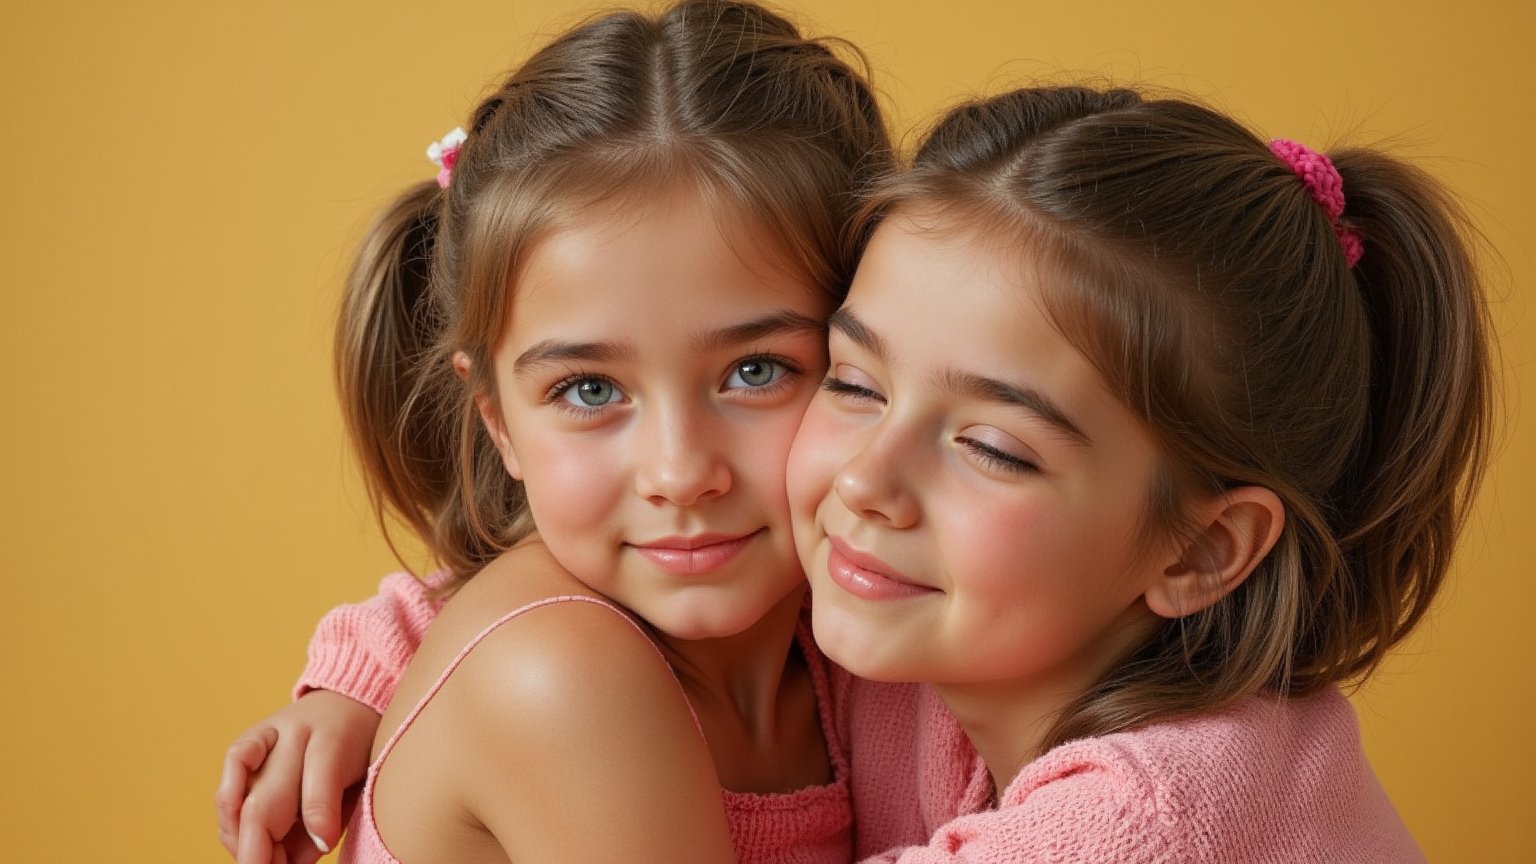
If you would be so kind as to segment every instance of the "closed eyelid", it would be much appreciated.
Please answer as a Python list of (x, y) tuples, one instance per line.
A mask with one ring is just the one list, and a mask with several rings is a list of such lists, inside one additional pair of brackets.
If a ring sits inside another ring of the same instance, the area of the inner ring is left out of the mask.
[[(944, 389), (1022, 409), (1060, 431), (1070, 443), (1091, 447), (1091, 439), (1064, 409), (1038, 391), (995, 379), (950, 369), (939, 375), (939, 385)], [(861, 320), (851, 308), (845, 306), (835, 311), (828, 319), (829, 329), (844, 336), (879, 359), (889, 358), (888, 347), (880, 336)]]
[(1016, 453), (1007, 448), (999, 446), (995, 443), (971, 436), (960, 436), (956, 439), (986, 460), (1004, 465), (1011, 472), (1028, 471), (1041, 472), (1040, 460), (1034, 456)]

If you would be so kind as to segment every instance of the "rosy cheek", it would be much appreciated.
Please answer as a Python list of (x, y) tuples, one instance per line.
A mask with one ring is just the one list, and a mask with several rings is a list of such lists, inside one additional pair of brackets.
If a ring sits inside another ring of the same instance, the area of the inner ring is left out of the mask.
[(804, 416), (789, 454), (786, 477), (793, 514), (797, 519), (812, 517), (819, 502), (830, 489), (831, 463), (835, 461), (834, 437), (822, 411), (813, 403)]
[(600, 448), (580, 446), (572, 436), (558, 436), (551, 440), (543, 441), (531, 449), (533, 458), (524, 460), (526, 486), (537, 517), (542, 514), (548, 519), (558, 519), (562, 522), (581, 521), (599, 510), (603, 499), (612, 496), (616, 487), (622, 485), (621, 468)]
[(992, 502), (992, 506), (979, 506), (967, 509), (957, 524), (965, 526), (965, 539), (955, 546), (968, 552), (969, 559), (965, 569), (1005, 594), (1026, 590), (1031, 575), (1054, 570), (1050, 548), (1062, 538), (1051, 509), (1037, 504), (1001, 507)]
[(783, 507), (787, 492), (787, 477), (792, 445), (799, 418), (797, 414), (793, 418), (772, 423), (765, 423), (756, 428), (746, 430), (739, 437), (740, 444), (732, 460), (737, 471), (746, 473), (744, 488), (762, 491), (753, 493), (766, 498), (776, 498)]

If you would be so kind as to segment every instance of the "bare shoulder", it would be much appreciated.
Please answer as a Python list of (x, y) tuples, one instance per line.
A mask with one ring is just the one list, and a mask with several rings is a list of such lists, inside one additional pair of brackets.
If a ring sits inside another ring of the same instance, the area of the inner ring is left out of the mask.
[[(670, 669), (642, 628), (612, 606), (569, 598), (532, 607), (485, 638), (459, 668), (451, 699), (467, 724), (486, 724), (482, 732), (493, 735), (509, 721), (518, 724), (520, 748), (541, 740), (551, 746), (618, 732), (629, 738), (649, 723), (696, 735), (684, 695)], [(544, 751), (535, 748), (529, 758), (539, 758)]]
[[(539, 548), (522, 547), (481, 572), (448, 602), (426, 638), (400, 690), (402, 705), (392, 707), (384, 726), (395, 729), (426, 693), (434, 694), (402, 734), (376, 784), (375, 809), (385, 839), (428, 858), (470, 860), (490, 843), (515, 860), (628, 860), (642, 862), (724, 862), (733, 855), (714, 769), (679, 684), (653, 642), (636, 621), (568, 576)], [(655, 825), (670, 822), (682, 826), (679, 832), (656, 832)]]
[[(553, 744), (621, 731), (632, 735), (637, 722), (649, 721), (659, 728), (684, 722), (683, 731), (696, 735), (686, 700), (667, 662), (638, 622), (565, 572), (540, 544), (527, 544), (505, 553), (472, 579), (449, 601), (424, 642), (416, 665), (441, 672), (468, 650), (434, 699), (436, 709), (458, 718), (455, 724), (497, 738), (487, 746), (509, 748), (504, 757), (536, 760), (548, 753), (535, 743)], [(510, 722), (521, 731), (512, 741), (504, 733)], [(418, 680), (412, 689), (425, 689)]]
[[(583, 596), (595, 599), (602, 598), (563, 569), (542, 544), (528, 543), (503, 553), (463, 585), (445, 604), (423, 639), (411, 671), (431, 671), (433, 675), (447, 666), (467, 644), (499, 619), (542, 601), (561, 596)], [(419, 690), (424, 690), (430, 680), (411, 681)], [(408, 682), (402, 681), (402, 692)]]
[[(520, 586), (491, 585), (479, 591), (462, 590), (452, 603), (475, 605), (454, 628), (480, 626), (470, 637), (470, 647), (408, 736), (432, 753), (437, 770), (454, 778), (452, 796), (469, 821), (483, 826), (514, 860), (729, 861), (733, 855), (713, 764), (677, 679), (645, 630), (626, 613), (585, 591), (558, 592), (559, 582), (549, 582), (533, 597)], [(654, 831), (656, 824), (680, 825), (678, 833)]]

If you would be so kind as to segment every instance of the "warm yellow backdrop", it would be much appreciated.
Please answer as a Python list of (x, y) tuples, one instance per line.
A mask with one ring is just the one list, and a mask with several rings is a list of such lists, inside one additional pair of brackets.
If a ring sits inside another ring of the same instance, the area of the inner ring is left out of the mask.
[[(210, 800), (223, 747), (241, 728), (282, 703), (313, 623), (333, 602), (366, 596), (391, 560), (374, 532), (343, 444), (328, 378), (328, 337), (344, 260), (373, 208), (406, 182), (431, 175), (421, 148), (461, 120), (487, 79), (586, 8), (548, 0), (426, 2), (72, 2), (0, 4), (0, 196), (0, 556), (11, 572), (0, 642), (5, 704), (0, 726), (0, 858), (11, 861), (221, 861)], [(1532, 237), (1536, 237), (1536, 80), (1531, 53), (1536, 7), (1530, 0), (1235, 3), (799, 0), (796, 17), (864, 46), (902, 127), (929, 117), (955, 95), (1063, 68), (1187, 88), (1231, 109), (1266, 132), (1321, 143), (1347, 132), (1360, 141), (1395, 135), (1464, 196), (1508, 266), (1495, 272), (1509, 417), (1499, 460), (1439, 614), (1358, 699), (1370, 752), (1401, 813), (1433, 861), (1536, 861), (1533, 723), (1536, 581), (1526, 547), (1536, 536), (1536, 437), (1518, 414), (1536, 395)]]

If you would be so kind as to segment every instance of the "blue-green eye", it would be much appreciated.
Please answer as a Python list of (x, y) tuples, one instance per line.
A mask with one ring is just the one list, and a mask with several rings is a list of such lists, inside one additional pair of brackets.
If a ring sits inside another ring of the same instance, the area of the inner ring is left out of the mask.
[(762, 356), (747, 358), (737, 363), (725, 384), (725, 389), (750, 388), (760, 388), (770, 385), (783, 378), (788, 371), (785, 364), (771, 358)]
[(566, 382), (556, 395), (572, 406), (580, 408), (598, 408), (609, 404), (620, 398), (622, 394), (611, 381), (602, 378), (586, 377)]

